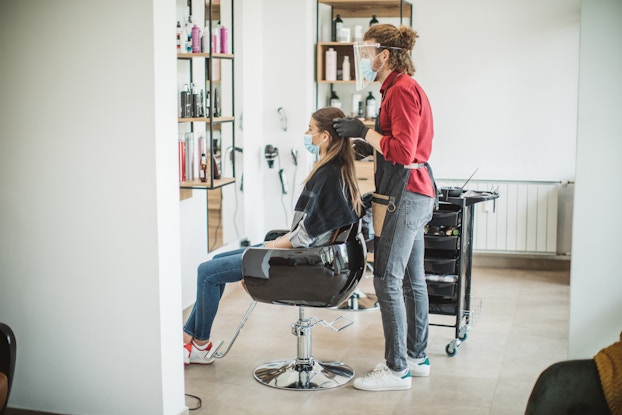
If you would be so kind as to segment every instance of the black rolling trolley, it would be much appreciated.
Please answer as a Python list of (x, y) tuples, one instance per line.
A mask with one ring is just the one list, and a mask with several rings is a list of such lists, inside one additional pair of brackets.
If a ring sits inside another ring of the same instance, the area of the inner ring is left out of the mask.
[(460, 190), (457, 197), (450, 196), (448, 189), (441, 189), (439, 209), (435, 211), (432, 219), (425, 228), (425, 256), (424, 261), (429, 301), (429, 313), (454, 317), (454, 324), (429, 323), (433, 326), (451, 327), (455, 329), (455, 337), (445, 348), (447, 355), (451, 357), (456, 355), (461, 342), (466, 340), (469, 331), (481, 312), (481, 300), (477, 301), (471, 298), (471, 283), (474, 219), (474, 204), (498, 198), (498, 193), (466, 190)]

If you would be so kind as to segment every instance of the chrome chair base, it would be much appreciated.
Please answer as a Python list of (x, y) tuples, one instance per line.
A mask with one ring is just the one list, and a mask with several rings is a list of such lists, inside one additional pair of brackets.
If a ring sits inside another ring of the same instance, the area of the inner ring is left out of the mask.
[(330, 389), (342, 386), (349, 382), (354, 377), (354, 370), (345, 364), (338, 362), (320, 362), (310, 358), (310, 363), (306, 364), (297, 363), (298, 359), (291, 359), (289, 360), (281, 360), (269, 362), (256, 368), (254, 376), (257, 381), (265, 385), (276, 388), (290, 390), (317, 390)]
[(361, 291), (357, 288), (349, 298), (338, 307), (342, 310), (357, 311), (364, 311), (375, 310), (379, 309), (379, 305), (377, 295), (369, 293), (365, 293)]

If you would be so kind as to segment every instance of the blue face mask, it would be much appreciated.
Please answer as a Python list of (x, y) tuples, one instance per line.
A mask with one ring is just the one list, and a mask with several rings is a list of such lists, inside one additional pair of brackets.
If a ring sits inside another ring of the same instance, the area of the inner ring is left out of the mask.
[(365, 58), (361, 59), (361, 64), (362, 74), (365, 79), (372, 82), (375, 81), (376, 75), (377, 77), (377, 72), (373, 71), (371, 63), (371, 60), (368, 58)]
[(362, 74), (365, 79), (369, 81), (374, 82), (376, 78), (378, 72), (384, 65), (384, 62), (381, 66), (378, 70), (378, 71), (374, 71), (372, 67), (371, 59), (367, 58), (362, 58), (360, 62), (361, 66)]
[(319, 155), (320, 151), (320, 146), (318, 145), (314, 145), (312, 142), (313, 137), (321, 133), (318, 133), (313, 135), (305, 134), (304, 137), (304, 144), (306, 148), (310, 153), (315, 155)]

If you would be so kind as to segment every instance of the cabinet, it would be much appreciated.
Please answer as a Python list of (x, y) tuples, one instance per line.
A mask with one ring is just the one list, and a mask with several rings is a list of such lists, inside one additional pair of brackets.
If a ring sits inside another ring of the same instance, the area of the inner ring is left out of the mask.
[[(210, 251), (222, 245), (222, 187), (235, 182), (235, 158), (233, 154), (235, 149), (234, 82), (234, 43), (233, 0), (209, 0), (193, 5), (191, 1), (177, 0), (178, 12), (183, 11), (183, 15), (179, 25), (184, 26), (183, 18), (190, 16), (192, 23), (203, 29), (199, 37), (201, 45), (198, 51), (190, 52), (181, 47), (177, 52), (177, 67), (179, 92), (178, 117), (178, 149), (180, 200), (192, 197), (193, 190), (205, 191), (207, 250)], [(191, 94), (189, 99), (184, 93), (193, 84), (197, 94)], [(201, 154), (205, 154), (206, 174), (202, 175)], [(181, 41), (186, 40), (187, 34), (184, 30)], [(191, 101), (190, 107), (184, 104)]]
[(474, 207), (476, 203), (497, 198), (499, 194), (486, 192), (466, 191), (459, 197), (441, 196), (438, 210), (434, 211), (433, 217), (426, 227), (424, 239), (425, 249), (424, 265), (428, 292), (430, 314), (435, 314), (453, 317), (453, 324), (445, 324), (429, 323), (431, 325), (455, 328), (455, 339), (448, 343), (445, 350), (448, 356), (455, 356), (460, 343), (466, 340), (469, 330), (478, 317), (481, 310), (481, 304), (471, 298), (471, 283), (474, 219)]
[[(380, 98), (378, 92), (380, 85), (375, 84), (363, 91), (355, 91), (355, 66), (353, 48), (354, 42), (333, 42), (333, 21), (338, 14), (343, 21), (343, 27), (350, 29), (351, 40), (354, 40), (354, 26), (360, 26), (362, 31), (361, 37), (369, 26), (372, 16), (376, 16), (380, 23), (390, 23), (398, 26), (402, 24), (412, 25), (412, 4), (405, 0), (317, 0), (316, 5), (317, 24), (316, 29), (316, 109), (329, 105), (329, 98), (334, 92), (339, 96), (342, 109), (347, 116), (356, 116), (358, 111), (354, 106), (357, 100), (353, 95), (358, 93), (363, 103), (371, 90), (378, 103)], [(331, 48), (337, 52), (337, 80), (326, 80), (325, 60), (326, 52)], [(344, 56), (349, 56), (350, 66), (350, 80), (343, 80), (342, 67)], [(366, 124), (373, 126), (373, 120), (367, 119)]]

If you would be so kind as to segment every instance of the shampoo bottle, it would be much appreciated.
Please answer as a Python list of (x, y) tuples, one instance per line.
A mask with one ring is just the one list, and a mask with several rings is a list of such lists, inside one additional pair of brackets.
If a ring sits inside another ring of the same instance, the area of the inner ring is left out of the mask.
[(196, 24), (192, 26), (191, 33), (191, 45), (192, 53), (199, 53), (200, 51), (200, 41), (201, 43), (200, 34), (200, 30), (199, 28)]
[(337, 52), (333, 48), (329, 48), (326, 52), (325, 61), (326, 59), (325, 66), (325, 80), (330, 81), (337, 81)]
[(375, 119), (376, 117), (376, 100), (371, 91), (370, 90), (369, 94), (366, 99), (366, 118), (369, 119)]
[(342, 80), (347, 81), (351, 80), (350, 71), (350, 65), (349, 56), (345, 54), (342, 66)]
[(341, 108), (341, 103), (339, 98), (334, 90), (332, 91), (331, 92), (330, 102), (329, 105), (330, 107)]
[(229, 53), (228, 50), (228, 30), (223, 24), (220, 29), (220, 42), (221, 44), (220, 49), (221, 53), (225, 54)]
[(337, 14), (336, 17), (333, 22), (332, 39), (333, 42), (337, 41), (340, 32), (342, 27), (343, 27), (343, 21), (340, 16), (340, 14)]

